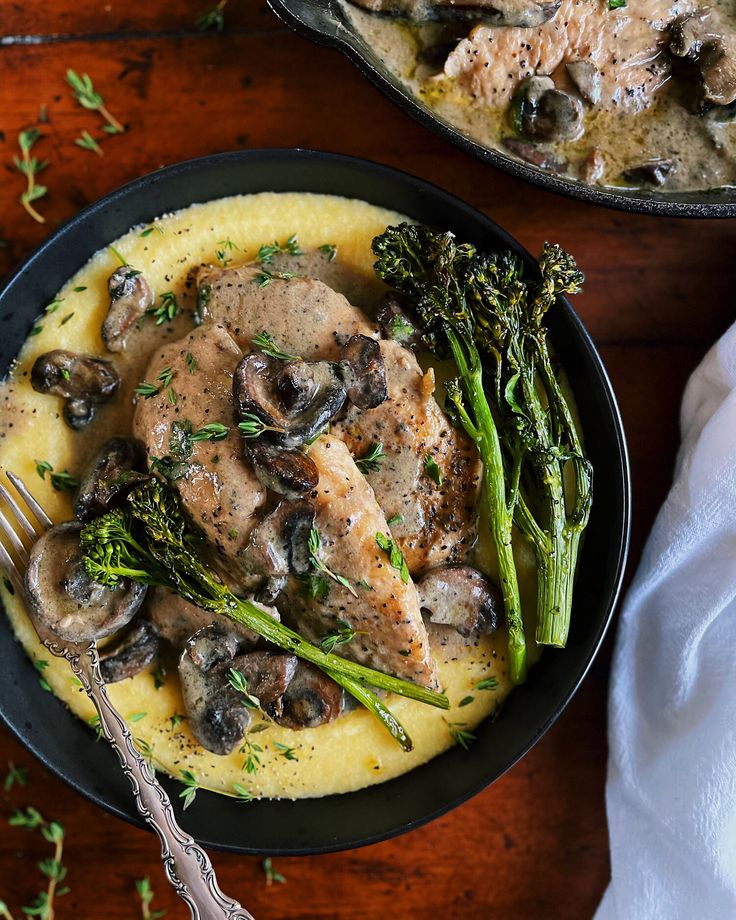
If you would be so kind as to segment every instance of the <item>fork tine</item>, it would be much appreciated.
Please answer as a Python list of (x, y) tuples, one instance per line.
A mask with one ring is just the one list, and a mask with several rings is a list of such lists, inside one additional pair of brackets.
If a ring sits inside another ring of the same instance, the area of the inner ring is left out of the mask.
[(4, 532), (12, 546), (20, 558), (24, 565), (28, 563), (28, 553), (24, 545), (13, 527), (0, 510), (0, 529)]
[(7, 488), (0, 482), (0, 495), (10, 507), (23, 530), (30, 539), (35, 541), (38, 537), (37, 532)]
[(22, 597), (25, 590), (24, 582), (10, 555), (4, 545), (0, 543), (0, 566), (5, 572), (17, 592)]
[(53, 526), (53, 522), (27, 488), (22, 480), (10, 471), (6, 471), (6, 475), (17, 491), (26, 503), (38, 520), (45, 528), (49, 528)]

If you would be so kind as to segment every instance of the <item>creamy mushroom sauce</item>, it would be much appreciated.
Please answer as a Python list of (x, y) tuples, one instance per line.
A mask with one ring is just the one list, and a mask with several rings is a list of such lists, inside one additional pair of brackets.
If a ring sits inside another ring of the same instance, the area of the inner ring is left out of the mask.
[[(190, 207), (156, 221), (153, 233), (139, 226), (114, 242), (115, 248), (147, 278), (159, 298), (162, 292), (174, 291), (184, 309), (174, 321), (157, 327), (150, 319), (131, 337), (125, 351), (110, 356), (101, 344), (100, 329), (108, 308), (107, 279), (118, 263), (110, 249), (102, 249), (69, 280), (47, 312), (35, 324), (41, 330), (28, 338), (7, 380), (1, 386), (0, 467), (20, 474), (56, 522), (72, 518), (71, 497), (39, 479), (34, 461), (48, 461), (56, 471), (78, 472), (107, 438), (130, 434), (134, 391), (156, 346), (182, 337), (193, 325), (194, 289), (187, 277), (199, 264), (214, 262), (222, 241), (229, 238), (239, 247), (231, 253), (235, 264), (253, 259), (263, 241), (283, 240), (295, 232), (304, 250), (326, 243), (337, 244), (337, 258), (333, 263), (317, 253), (309, 269), (367, 311), (374, 310), (383, 292), (372, 271), (371, 239), (402, 216), (359, 201), (327, 196), (267, 193), (219, 200)], [(176, 715), (184, 712), (174, 660), (167, 659), (167, 674), (162, 688), (155, 689), (152, 667), (128, 680), (109, 685), (110, 698), (125, 718), (134, 718), (134, 736), (149, 745), (156, 767), (179, 779), (183, 770), (191, 770), (201, 787), (233, 796), (235, 782), (261, 797), (314, 797), (353, 790), (398, 776), (441, 753), (453, 743), (447, 723), (460, 723), (467, 731), (495, 713), (510, 689), (505, 667), (506, 641), (503, 629), (467, 646), (451, 628), (432, 626), (431, 640), (442, 683), (453, 706), (448, 713), (395, 696), (387, 700), (414, 740), (414, 751), (405, 754), (369, 712), (359, 708), (341, 715), (335, 722), (297, 732), (273, 724), (250, 739), (261, 747), (261, 766), (254, 775), (244, 772), (244, 753), (217, 756), (200, 747)], [(113, 359), (123, 381), (114, 403), (99, 408), (95, 418), (83, 431), (72, 431), (62, 420), (62, 399), (33, 391), (29, 372), (37, 356), (57, 347)], [(2, 600), (16, 635), (32, 659), (49, 663), (42, 672), (55, 694), (85, 721), (95, 712), (64, 661), (53, 658), (39, 643), (20, 599), (2, 586)], [(520, 543), (516, 548), (525, 610), (532, 611), (535, 603), (534, 560), (529, 550)], [(481, 525), (481, 534), (470, 562), (493, 576), (495, 563), (487, 528)], [(477, 691), (474, 685), (492, 676), (498, 680), (496, 689)], [(280, 744), (294, 749), (294, 760), (284, 758)], [(530, 661), (537, 658), (535, 643), (529, 639)], [(471, 695), (473, 700), (460, 708), (459, 703)], [(447, 369), (438, 367), (439, 379)]]
[[(683, 89), (689, 82), (681, 76), (669, 79), (656, 94), (652, 105), (637, 112), (585, 107), (584, 133), (576, 139), (534, 145), (564, 165), (549, 170), (573, 179), (608, 187), (651, 187), (623, 175), (626, 171), (653, 160), (673, 161), (674, 166), (659, 191), (709, 190), (736, 185), (736, 113), (733, 106), (712, 108), (705, 117), (687, 109)], [(341, 0), (345, 13), (378, 59), (405, 84), (408, 90), (444, 120), (479, 143), (516, 159), (502, 141), (517, 137), (507, 103), (496, 108), (459, 78), (443, 73), (443, 65), (452, 46), (471, 33), (471, 25), (457, 25), (448, 33), (447, 27), (432, 23), (417, 24), (365, 11), (345, 0)], [(736, 7), (731, 0), (713, 0), (705, 5), (714, 10), (727, 31), (736, 36)], [(568, 90), (573, 86), (562, 65), (551, 73), (559, 87)], [(606, 15), (625, 17), (628, 9), (606, 10)], [(694, 9), (700, 4), (683, 0), (683, 11)], [(601, 4), (607, 8), (609, 0), (576, 0)], [(629, 0), (629, 9), (636, 10), (635, 0)], [(505, 94), (509, 87), (501, 86), (498, 91)]]

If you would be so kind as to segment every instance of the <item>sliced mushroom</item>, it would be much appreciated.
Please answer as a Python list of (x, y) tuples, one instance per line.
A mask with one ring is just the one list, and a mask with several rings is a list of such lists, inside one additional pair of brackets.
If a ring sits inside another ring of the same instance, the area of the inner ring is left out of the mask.
[(303, 499), (289, 500), (284, 498), (252, 531), (247, 545), (242, 552), (241, 558), (248, 571), (269, 576), (285, 576), (291, 574), (303, 574), (309, 569), (310, 561), (308, 546), (309, 535), (314, 525), (316, 511), (311, 501)]
[(178, 669), (183, 700), (187, 713), (189, 727), (198, 742), (209, 751), (223, 755), (231, 752), (240, 742), (251, 719), (249, 711), (243, 704), (241, 697), (230, 685), (225, 674), (238, 650), (238, 640), (234, 633), (225, 631), (213, 624), (200, 630), (190, 639), (180, 657)]
[(53, 526), (33, 545), (25, 578), (26, 588), (32, 618), (65, 642), (84, 643), (105, 638), (128, 624), (138, 610), (146, 594), (146, 586), (132, 582), (116, 589), (106, 588), (91, 579), (83, 568), (79, 537), (82, 525), (76, 521)]
[(31, 373), (31, 386), (38, 392), (59, 396), (67, 400), (64, 410), (64, 417), (70, 427), (77, 429), (86, 426), (94, 417), (95, 407), (112, 399), (120, 386), (120, 378), (113, 364), (109, 361), (64, 350), (57, 349), (39, 356), (34, 363)]
[(277, 724), (296, 730), (311, 728), (333, 721), (340, 715), (342, 704), (342, 692), (338, 685), (317, 668), (303, 661), (299, 661), (294, 675), (280, 701), (281, 712), (278, 707), (266, 706), (265, 710)]
[(514, 123), (518, 131), (527, 138), (538, 141), (554, 141), (574, 139), (580, 136), (583, 130), (584, 108), (579, 99), (555, 87), (554, 81), (549, 76), (535, 75), (524, 80), (516, 91), (512, 105)]
[(115, 437), (106, 442), (90, 463), (81, 478), (74, 509), (76, 517), (83, 521), (88, 521), (120, 506), (135, 486), (149, 478), (148, 474), (140, 471), (145, 469), (145, 451), (140, 443), (132, 439)]
[(395, 341), (407, 348), (415, 348), (421, 341), (421, 335), (412, 319), (409, 307), (402, 296), (390, 291), (385, 297), (377, 312), (377, 319), (384, 337)]
[(350, 337), (342, 349), (340, 365), (347, 392), (348, 399), (357, 407), (361, 409), (375, 408), (384, 402), (388, 396), (386, 370), (380, 347), (376, 340), (361, 334), (357, 334)]
[(536, 167), (548, 170), (557, 173), (562, 173), (566, 171), (569, 165), (567, 161), (559, 158), (550, 151), (513, 137), (504, 137), (501, 141), (504, 147), (520, 159)]
[(159, 637), (152, 624), (147, 619), (139, 619), (121, 637), (105, 647), (100, 653), (100, 669), (104, 683), (115, 683), (134, 676), (150, 665), (158, 656), (160, 645)]
[(154, 295), (150, 286), (142, 274), (127, 264), (116, 269), (111, 275), (108, 281), (108, 287), (110, 298), (110, 305), (101, 330), (103, 342), (109, 351), (116, 352), (124, 350), (128, 336), (138, 321), (154, 303)]
[(643, 186), (662, 187), (666, 182), (669, 176), (674, 170), (674, 164), (673, 160), (655, 159), (627, 169), (621, 174), (625, 181), (636, 186)]
[(294, 449), (283, 449), (262, 439), (254, 441), (245, 441), (244, 446), (245, 454), (250, 461), (259, 480), (265, 487), (288, 498), (294, 499), (314, 489), (319, 481), (319, 474), (313, 460), (301, 451)]
[(255, 651), (244, 655), (235, 657), (228, 666), (240, 672), (247, 681), (248, 693), (257, 698), (262, 709), (270, 715), (280, 717), (283, 710), (282, 700), (297, 670), (298, 660), (295, 656), (279, 652), (263, 651)]
[(710, 105), (728, 105), (736, 100), (736, 37), (719, 28), (711, 9), (703, 8), (678, 18), (671, 27), (669, 49), (675, 56), (688, 59), (696, 66), (699, 73), (703, 103)]
[(515, 26), (530, 28), (542, 25), (554, 16), (560, 5), (560, 0), (468, 0), (464, 4), (453, 0), (352, 0), (358, 5), (374, 12), (411, 20), (415, 22), (442, 22), (472, 25), (481, 24), (488, 26)]
[(566, 69), (568, 74), (583, 98), (593, 105), (597, 105), (601, 99), (602, 75), (598, 68), (589, 60), (579, 60), (566, 63)]
[(485, 575), (470, 566), (440, 566), (427, 572), (417, 584), (420, 606), (430, 612), (430, 622), (454, 627), (462, 636), (467, 637), (477, 630), (492, 632), (498, 628), (498, 613), (502, 603), (498, 590)]
[(267, 433), (269, 442), (285, 448), (296, 448), (316, 437), (329, 421), (342, 407), (346, 398), (345, 386), (336, 366), (330, 362), (282, 361), (256, 350), (245, 356), (236, 368), (233, 378), (233, 393), (237, 412), (241, 418), (254, 415), (271, 429)]
[(579, 173), (582, 180), (589, 184), (597, 183), (602, 178), (605, 167), (605, 163), (600, 150), (597, 146), (591, 148), (581, 164)]

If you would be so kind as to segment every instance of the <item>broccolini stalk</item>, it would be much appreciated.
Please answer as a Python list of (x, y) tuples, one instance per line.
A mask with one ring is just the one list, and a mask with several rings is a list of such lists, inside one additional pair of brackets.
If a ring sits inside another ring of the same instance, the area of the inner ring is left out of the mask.
[(84, 554), (83, 561), (88, 574), (99, 583), (114, 588), (125, 578), (151, 585), (167, 587), (194, 604), (243, 624), (269, 642), (316, 665), (344, 688), (375, 715), (405, 750), (411, 750), (412, 742), (405, 730), (367, 685), (382, 689), (444, 709), (450, 708), (447, 698), (439, 693), (325, 652), (270, 616), (253, 602), (236, 597), (196, 555), (197, 538), (188, 528), (175, 492), (167, 484), (152, 480), (138, 486), (128, 497), (129, 505), (123, 509), (114, 510), (88, 523), (82, 530), (80, 540)]
[[(479, 447), (484, 466), (492, 529), (499, 556), (502, 585), (510, 634), (512, 680), (524, 679), (515, 658), (513, 631), (519, 607), (518, 592), (512, 595), (506, 569), (514, 564), (511, 549), (511, 518), (533, 545), (538, 568), (537, 643), (565, 646), (569, 628), (573, 584), (580, 537), (590, 514), (592, 473), (553, 365), (542, 320), (560, 293), (576, 293), (584, 280), (573, 259), (557, 246), (544, 245), (539, 280), (525, 279), (523, 262), (509, 252), (481, 255), (472, 246), (456, 244), (452, 234), (406, 225), (389, 229), (374, 241), (377, 274), (414, 301), (425, 343), (436, 355), (452, 352), (461, 380), (447, 385), (451, 406)], [(573, 497), (565, 487), (566, 466), (572, 465)], [(482, 437), (493, 425), (494, 439)]]
[(467, 306), (464, 278), (475, 255), (474, 247), (455, 244), (452, 234), (435, 233), (427, 228), (405, 224), (398, 227), (390, 227), (373, 241), (373, 251), (379, 257), (374, 269), (381, 279), (411, 299), (418, 315), (424, 342), (432, 352), (443, 358), (449, 349), (461, 377), (450, 385), (448, 394), (466, 431), (476, 444), (483, 461), (485, 491), (490, 508), (490, 526), (499, 561), (500, 578), (508, 631), (511, 681), (522, 683), (527, 673), (526, 644), (517, 576), (513, 555), (512, 534), (517, 476), (507, 483), (504, 460), (498, 431), (485, 390), (481, 356), (475, 338), (474, 319)]

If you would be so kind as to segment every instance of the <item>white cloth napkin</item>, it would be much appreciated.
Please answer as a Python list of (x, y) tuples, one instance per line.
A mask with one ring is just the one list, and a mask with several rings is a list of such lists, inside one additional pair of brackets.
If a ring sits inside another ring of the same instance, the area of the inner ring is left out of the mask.
[(613, 877), (594, 920), (736, 920), (736, 324), (712, 348), (687, 384), (681, 412), (682, 443), (673, 486), (650, 535), (638, 572), (622, 608), (615, 650), (609, 704), (609, 759), (607, 801)]

